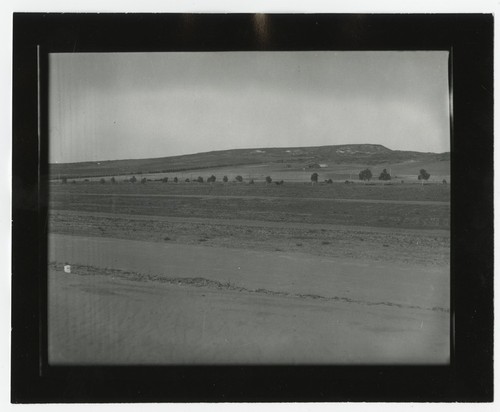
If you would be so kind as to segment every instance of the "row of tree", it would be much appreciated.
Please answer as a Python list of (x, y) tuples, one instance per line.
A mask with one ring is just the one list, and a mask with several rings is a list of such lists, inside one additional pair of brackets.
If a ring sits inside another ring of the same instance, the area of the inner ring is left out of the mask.
[[(367, 181), (371, 180), (373, 176), (371, 170), (369, 169), (363, 169), (359, 174), (359, 180)], [(430, 177), (430, 174), (424, 169), (420, 169), (419, 175), (418, 176), (418, 180), (423, 180), (427, 181)], [(392, 179), (392, 177), (387, 171), (387, 169), (383, 169), (382, 173), (379, 175), (378, 179), (381, 180), (387, 181)]]
[[(359, 180), (368, 181), (372, 180), (373, 174), (369, 168), (362, 170), (359, 174)], [(421, 169), (418, 176), (418, 180), (423, 180), (427, 181), (430, 177), (430, 175), (425, 169)], [(391, 175), (387, 172), (387, 169), (383, 169), (382, 173), (379, 175), (378, 179), (384, 181), (390, 180), (392, 179)], [(317, 183), (320, 175), (316, 172), (311, 175), (310, 179), (312, 183)], [(215, 175), (212, 175), (205, 180), (209, 183), (213, 183), (217, 180)], [(194, 182), (204, 183), (203, 177), (199, 176), (198, 178), (191, 180)], [(266, 184), (271, 184), (273, 180), (269, 175), (265, 178)], [(239, 182), (243, 182), (243, 176), (239, 175), (235, 177), (235, 181)], [(128, 181), (132, 183), (135, 183), (139, 180), (133, 175)], [(160, 179), (162, 183), (167, 183), (169, 180), (168, 176)], [(225, 184), (230, 180), (225, 175), (222, 180)], [(111, 177), (110, 182), (113, 184), (117, 183), (115, 177)], [(145, 177), (141, 179), (141, 183), (144, 184), (148, 181)], [(179, 179), (175, 176), (172, 181), (178, 184)], [(67, 178), (63, 177), (62, 181), (63, 185), (67, 183)], [(105, 179), (101, 178), (99, 183), (104, 184), (105, 183)], [(333, 183), (332, 179), (325, 180), (326, 183)], [(251, 179), (248, 183), (253, 184), (255, 180)], [(283, 184), (283, 180), (274, 183), (279, 184)], [(189, 182), (191, 181), (188, 177), (184, 182)]]

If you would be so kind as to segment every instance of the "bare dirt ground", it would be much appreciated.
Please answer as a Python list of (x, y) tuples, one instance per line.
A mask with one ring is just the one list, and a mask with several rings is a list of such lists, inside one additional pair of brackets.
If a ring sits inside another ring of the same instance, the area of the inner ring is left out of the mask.
[[(446, 269), (404, 265), (400, 266), (362, 261), (313, 257), (306, 254), (272, 253), (238, 250), (228, 254), (227, 249), (185, 245), (167, 245), (149, 242), (57, 235), (50, 237), (49, 312), (49, 361), (54, 364), (82, 364), (287, 363), (333, 363), (445, 363), (449, 359), (449, 299), (448, 274)], [(60, 262), (73, 261), (72, 274), (62, 272)]]
[[(48, 223), (51, 236), (49, 286), (49, 315), (50, 361), (57, 364), (240, 363), (442, 363), (449, 361), (450, 288), (449, 255), (450, 246), (448, 188), (444, 186), (415, 186), (313, 185), (299, 184), (286, 186), (157, 184), (138, 185), (67, 184), (51, 186)], [(64, 262), (72, 265), (72, 274), (62, 273)]]

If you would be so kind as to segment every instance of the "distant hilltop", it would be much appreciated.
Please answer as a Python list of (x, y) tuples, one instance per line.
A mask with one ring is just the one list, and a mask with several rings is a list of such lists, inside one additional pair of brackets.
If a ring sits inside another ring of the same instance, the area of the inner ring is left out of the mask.
[(277, 163), (284, 163), (293, 167), (318, 167), (335, 164), (372, 166), (376, 165), (423, 161), (450, 161), (450, 153), (425, 153), (421, 152), (392, 150), (378, 144), (346, 144), (325, 146), (234, 149), (159, 158), (116, 160), (55, 164), (50, 164), (50, 174), (52, 178), (56, 176), (69, 178), (103, 176), (115, 176), (131, 174), (157, 173), (196, 170), (220, 167)]

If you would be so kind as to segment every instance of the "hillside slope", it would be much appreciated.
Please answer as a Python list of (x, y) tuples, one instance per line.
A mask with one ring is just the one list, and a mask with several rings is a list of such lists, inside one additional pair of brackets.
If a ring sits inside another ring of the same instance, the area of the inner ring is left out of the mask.
[(409, 151), (397, 151), (389, 149), (381, 145), (371, 144), (354, 144), (350, 145), (337, 145), (313, 147), (297, 147), (225, 150), (169, 157), (146, 159), (135, 159), (57, 164), (50, 164), (50, 176), (60, 178), (65, 177), (69, 178), (103, 176), (117, 176), (121, 175), (196, 170), (218, 167), (278, 163), (285, 163), (293, 167), (308, 167), (315, 164), (327, 163), (332, 164), (357, 164), (372, 165), (400, 163), (405, 161), (424, 162), (438, 162), (450, 160), (450, 152), (440, 154)]

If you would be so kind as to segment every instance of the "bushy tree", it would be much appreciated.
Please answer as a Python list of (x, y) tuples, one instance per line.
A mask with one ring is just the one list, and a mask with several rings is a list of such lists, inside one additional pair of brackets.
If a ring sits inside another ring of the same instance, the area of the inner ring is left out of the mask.
[(272, 182), (272, 178), (269, 176), (268, 175), (265, 179), (267, 184), (270, 184)]
[(241, 182), (243, 181), (243, 177), (239, 175), (238, 176), (237, 175), (235, 179), (237, 182)]
[(430, 175), (425, 169), (421, 169), (419, 174), (418, 176), (418, 180), (423, 180), (427, 181), (430, 177)]
[(161, 179), (162, 183), (167, 183), (169, 179), (168, 177), (165, 177)]
[(318, 176), (319, 178), (318, 172), (317, 174), (316, 172), (312, 174), (310, 180), (311, 178), (311, 182), (313, 183), (317, 183), (318, 181)]
[(368, 181), (372, 178), (372, 174), (371, 170), (367, 168), (359, 173), (359, 179), (364, 181), (368, 180)]
[(226, 183), (228, 182), (228, 177), (226, 176), (223, 177), (223, 182)]
[(380, 174), (379, 179), (380, 180), (386, 181), (391, 180), (391, 176), (387, 171), (386, 169), (383, 169), (382, 173)]
[(212, 183), (216, 181), (216, 177), (213, 175), (211, 175), (208, 179), (207, 177), (207, 182)]
[(146, 184), (147, 180), (145, 177), (141, 179), (141, 184)]
[(136, 183), (137, 182), (137, 178), (134, 176), (133, 175), (131, 179), (130, 177), (130, 182), (132, 183)]
[(199, 176), (197, 179), (197, 180), (199, 183), (203, 183), (204, 181), (203, 177)]

